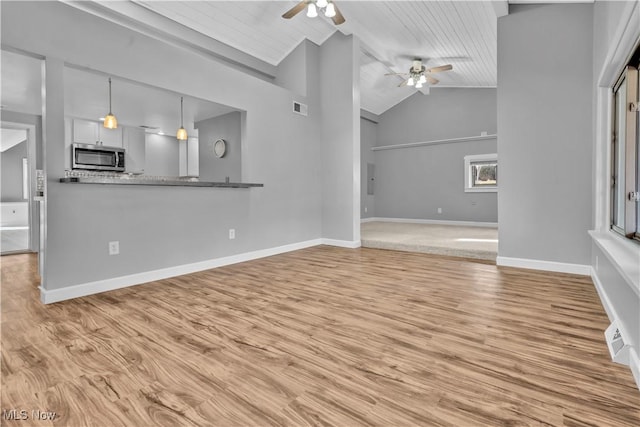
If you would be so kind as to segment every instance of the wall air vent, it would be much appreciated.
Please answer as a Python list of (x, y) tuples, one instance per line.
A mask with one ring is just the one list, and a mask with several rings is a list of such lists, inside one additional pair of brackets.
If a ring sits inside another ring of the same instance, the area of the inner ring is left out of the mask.
[(308, 105), (304, 104), (294, 101), (293, 104), (293, 112), (304, 116), (308, 116)]

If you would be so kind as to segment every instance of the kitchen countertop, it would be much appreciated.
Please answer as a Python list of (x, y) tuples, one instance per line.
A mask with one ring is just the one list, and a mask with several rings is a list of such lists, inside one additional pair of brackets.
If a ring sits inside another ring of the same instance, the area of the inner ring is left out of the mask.
[(126, 175), (122, 177), (91, 176), (85, 177), (67, 177), (59, 179), (61, 183), (76, 184), (97, 184), (120, 185), (136, 185), (159, 186), (174, 186), (197, 187), (237, 188), (263, 187), (265, 184), (253, 183), (221, 182), (216, 182), (200, 181), (196, 178), (188, 178), (182, 179), (173, 177), (161, 178), (155, 177), (151, 179), (135, 176)]

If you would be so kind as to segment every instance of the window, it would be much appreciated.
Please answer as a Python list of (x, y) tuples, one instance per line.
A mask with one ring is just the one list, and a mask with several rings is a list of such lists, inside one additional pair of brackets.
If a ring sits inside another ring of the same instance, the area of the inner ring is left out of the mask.
[(497, 154), (485, 154), (483, 155), (469, 155), (464, 157), (465, 183), (465, 192), (497, 192), (498, 186), (498, 165)]
[(612, 155), (611, 202), (611, 228), (616, 232), (630, 238), (640, 239), (640, 154), (638, 120), (638, 88), (639, 84), (637, 52), (634, 60), (627, 66), (614, 87), (612, 95), (613, 106), (611, 151)]

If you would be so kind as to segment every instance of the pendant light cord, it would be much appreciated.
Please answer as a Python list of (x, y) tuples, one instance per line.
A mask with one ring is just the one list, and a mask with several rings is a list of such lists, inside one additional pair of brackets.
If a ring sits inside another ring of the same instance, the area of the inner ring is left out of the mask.
[(109, 78), (109, 115), (113, 114), (112, 113), (112, 105), (111, 88), (111, 78)]
[(181, 97), (181, 128), (185, 127), (183, 125), (183, 97)]

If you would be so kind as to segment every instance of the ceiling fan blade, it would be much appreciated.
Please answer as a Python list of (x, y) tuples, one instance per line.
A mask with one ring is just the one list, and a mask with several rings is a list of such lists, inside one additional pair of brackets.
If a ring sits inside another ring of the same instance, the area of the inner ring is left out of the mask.
[(439, 80), (434, 78), (435, 77), (430, 76), (426, 76), (427, 81), (432, 85), (439, 83)]
[(445, 65), (432, 68), (426, 70), (426, 72), (432, 73), (436, 73), (446, 71), (452, 70), (453, 68), (454, 67), (450, 64)]
[(383, 75), (387, 76), (404, 75), (405, 75), (409, 74), (407, 73), (387, 73)]
[(333, 4), (335, 11), (335, 16), (331, 18), (333, 21), (335, 25), (339, 25), (345, 22), (346, 21), (344, 17), (340, 11), (334, 1)]
[(403, 80), (403, 82), (402, 82), (397, 86), (399, 87), (403, 87), (407, 85), (408, 84), (408, 80)]
[(306, 0), (303, 0), (282, 15), (282, 17), (286, 19), (290, 19), (306, 8), (307, 2)]

